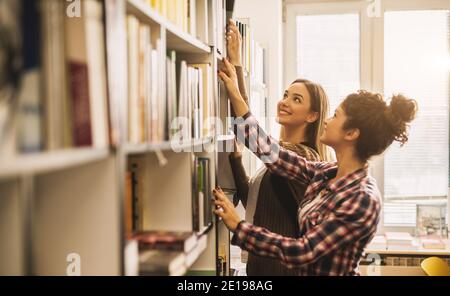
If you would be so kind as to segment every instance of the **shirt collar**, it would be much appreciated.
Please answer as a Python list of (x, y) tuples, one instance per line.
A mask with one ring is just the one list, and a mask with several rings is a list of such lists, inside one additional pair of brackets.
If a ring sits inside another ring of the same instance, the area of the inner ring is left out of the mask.
[(363, 168), (357, 170), (337, 180), (331, 184), (328, 184), (329, 181), (336, 177), (337, 172), (338, 168), (337, 166), (332, 167), (324, 172), (325, 177), (324, 178), (327, 184), (326, 189), (331, 192), (336, 192), (354, 183), (363, 179), (368, 176), (369, 166), (367, 163)]

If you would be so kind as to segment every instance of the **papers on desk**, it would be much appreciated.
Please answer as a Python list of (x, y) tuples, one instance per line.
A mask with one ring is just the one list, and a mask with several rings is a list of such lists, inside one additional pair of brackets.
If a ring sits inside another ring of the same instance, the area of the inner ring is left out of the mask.
[(420, 240), (423, 248), (426, 249), (445, 249), (446, 247), (446, 246), (443, 240), (439, 238), (421, 238)]
[(444, 241), (438, 237), (431, 236), (416, 238), (412, 237), (409, 233), (399, 232), (388, 232), (383, 235), (376, 235), (369, 245), (367, 249), (376, 250), (391, 250), (395, 251), (402, 250), (408, 251), (412, 250), (413, 251), (421, 249), (421, 248), (429, 250), (442, 250), (446, 248), (446, 245)]
[(388, 232), (382, 235), (375, 236), (369, 246), (370, 249), (383, 250), (418, 250), (418, 245), (415, 241), (413, 237), (408, 233), (396, 232)]
[(387, 249), (387, 243), (386, 239), (384, 235), (378, 235), (374, 237), (369, 246), (370, 246), (371, 249), (379, 249), (383, 250)]
[(388, 249), (391, 250), (414, 250), (418, 249), (418, 245), (410, 234), (405, 232), (387, 232), (385, 235), (387, 243)]

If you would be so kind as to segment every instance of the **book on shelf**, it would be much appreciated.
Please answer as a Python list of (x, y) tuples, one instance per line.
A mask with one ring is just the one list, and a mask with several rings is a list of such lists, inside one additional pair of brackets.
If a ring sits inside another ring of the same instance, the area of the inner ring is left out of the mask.
[(132, 172), (127, 170), (125, 174), (125, 179), (126, 177), (125, 184), (125, 225), (126, 237), (130, 237), (134, 231), (133, 218), (134, 220), (133, 212), (134, 214), (133, 192), (133, 179)]
[[(163, 246), (159, 248), (141, 246), (139, 257), (139, 274), (142, 275), (157, 275), (155, 276), (168, 275), (172, 276), (183, 275), (186, 273), (188, 268), (192, 266), (202, 253), (207, 249), (208, 245), (207, 236), (203, 235), (198, 237), (194, 234), (190, 233), (161, 232), (163, 237), (169, 237), (170, 244), (172, 244), (170, 237), (176, 236), (174, 237), (182, 236), (192, 240), (191, 245), (183, 250), (182, 248), (176, 248)], [(150, 232), (154, 234), (158, 232)]]
[(208, 23), (208, 0), (141, 0), (149, 5), (162, 16), (168, 20), (177, 27), (202, 41), (207, 44), (209, 40)]
[(144, 207), (143, 206), (145, 190), (144, 174), (142, 172), (142, 166), (137, 162), (133, 162), (130, 166), (125, 175), (125, 206), (124, 210), (126, 234), (128, 238), (137, 232), (142, 231), (143, 227), (143, 218), (144, 220), (143, 211)]
[(194, 263), (199, 257), (206, 249), (207, 247), (207, 236), (205, 235), (203, 235), (199, 237), (196, 245), (190, 252), (186, 254), (186, 266), (192, 266)]
[(128, 86), (126, 77), (127, 69), (127, 56), (126, 3), (121, 0), (107, 0), (105, 4), (106, 43), (108, 89), (109, 101), (109, 124), (110, 128), (109, 136), (111, 145), (117, 147), (123, 140), (127, 138), (127, 131), (122, 127), (121, 118), (127, 123), (127, 103), (125, 99), (128, 94)]
[(212, 94), (213, 84), (212, 68), (210, 64), (189, 64), (181, 60), (177, 67), (178, 71), (177, 76), (177, 83), (178, 101), (177, 116), (181, 121), (171, 125), (175, 132), (181, 133), (182, 139), (201, 139), (213, 135), (214, 131), (214, 126), (209, 119), (214, 116), (214, 98)]
[(76, 147), (92, 146), (100, 148), (106, 147), (108, 143), (106, 108), (107, 105), (106, 86), (105, 46), (103, 20), (103, 7), (101, 1), (91, 0), (82, 1), (82, 7), (83, 15), (79, 18), (65, 17), (66, 35), (66, 50), (68, 70), (69, 92), (69, 96), (72, 103), (73, 129), (73, 145)]
[(227, 250), (226, 246), (222, 243), (219, 247), (218, 254), (217, 263), (216, 261), (217, 266), (216, 268), (218, 272), (219, 276), (227, 276), (228, 263), (227, 256)]
[(166, 95), (166, 79), (164, 70), (166, 69), (166, 59), (163, 59), (166, 55), (163, 51), (161, 39), (153, 37), (154, 33), (156, 37), (159, 32), (153, 32), (150, 26), (140, 22), (136, 16), (132, 15), (127, 15), (128, 78), (128, 142), (132, 144), (140, 144), (150, 142), (162, 142), (168, 139), (166, 121), (166, 100), (164, 99)]
[(176, 52), (171, 50), (167, 58), (167, 105), (166, 123), (165, 125), (166, 129), (165, 133), (169, 134), (170, 139), (177, 130), (171, 128), (173, 122), (177, 117), (178, 113), (177, 84), (177, 67)]
[(139, 275), (144, 276), (180, 276), (184, 275), (187, 271), (186, 264), (186, 255), (181, 252), (172, 251), (154, 250), (148, 250), (140, 253), (139, 258)]
[(145, 109), (141, 104), (143, 104), (142, 97), (140, 97), (140, 90), (147, 85), (143, 81), (145, 72), (145, 68), (149, 65), (142, 63), (140, 59), (144, 54), (143, 49), (147, 40), (149, 46), (148, 38), (142, 38), (141, 30), (145, 30), (147, 26), (141, 25), (137, 17), (128, 14), (127, 19), (128, 47), (128, 111), (128, 139), (129, 143), (137, 144), (145, 142), (145, 138), (143, 138), (145, 127), (142, 123), (145, 118), (142, 113)]
[(3, 57), (1, 64), (3, 73), (0, 77), (1, 82), (0, 85), (0, 157), (5, 158), (9, 157), (17, 152), (17, 143), (16, 139), (17, 131), (17, 99), (16, 92), (19, 86), (21, 69), (20, 62), (22, 60), (23, 52), (21, 45), (22, 41), (18, 36), (22, 36), (22, 19), (20, 16), (21, 11), (15, 6), (21, 2), (12, 0), (4, 1), (2, 8), (5, 14), (10, 17), (0, 19), (0, 25), (3, 29), (3, 42), (9, 47), (0, 47), (0, 52)]
[(207, 63), (201, 64), (190, 64), (188, 65), (194, 68), (199, 70), (199, 92), (198, 103), (199, 109), (197, 115), (197, 120), (199, 121), (200, 127), (199, 133), (201, 138), (208, 137), (214, 135), (215, 131), (214, 123), (210, 120), (215, 116), (215, 108), (213, 92), (213, 77), (212, 68), (211, 64)]
[(42, 45), (41, 24), (42, 15), (39, 10), (39, 2), (27, 3), (21, 0), (21, 6), (22, 10), (21, 19), (22, 55), (22, 70), (17, 97), (18, 103), (18, 127), (17, 134), (18, 148), (20, 152), (37, 152), (43, 150), (44, 146), (43, 131), (43, 114), (42, 109), (43, 103), (43, 99), (40, 94), (41, 90), (41, 82), (43, 78), (41, 73), (42, 67), (41, 53), (40, 49)]
[(17, 81), (18, 88), (11, 99), (17, 106), (11, 119), (11, 128), (15, 134), (10, 134), (9, 140), (18, 144), (7, 146), (15, 148), (8, 150), (14, 153), (22, 153), (48, 151), (82, 147), (106, 148), (110, 144), (109, 130), (105, 32), (103, 1), (89, 0), (81, 2), (82, 17), (72, 18), (65, 13), (67, 3), (61, 1), (39, 0), (31, 3), (23, 1), (18, 6), (19, 28), (16, 35), (22, 46), (18, 51), (23, 61)]
[(217, 10), (215, 16), (217, 17), (215, 17), (217, 24), (216, 26), (217, 32), (216, 31), (217, 37), (217, 41), (216, 45), (219, 52), (224, 57), (228, 56), (227, 55), (227, 51), (226, 40), (227, 18), (226, 0), (214, 0), (212, 1), (216, 1), (216, 6), (215, 6)]
[(213, 206), (211, 201), (212, 197), (211, 172), (210, 158), (195, 157), (194, 162), (193, 191), (192, 211), (193, 213), (193, 229), (197, 232), (201, 232), (205, 230), (212, 222), (212, 206)]
[(125, 276), (139, 276), (139, 266), (140, 264), (139, 259), (139, 255), (138, 242), (135, 240), (128, 239), (125, 244), (124, 251), (124, 268)]
[(226, 7), (227, 17), (228, 19), (232, 19), (234, 10), (235, 2), (235, 0), (226, 0)]
[(208, 8), (209, 8), (208, 4), (208, 0), (197, 0), (196, 5), (196, 18), (197, 16), (196, 24), (196, 28), (197, 38), (206, 44), (210, 45), (210, 38), (209, 33), (210, 29), (209, 22), (210, 21), (209, 17)]
[(133, 239), (138, 241), (140, 250), (155, 250), (176, 251), (188, 253), (194, 249), (197, 244), (197, 236), (195, 233), (187, 232), (163, 231), (142, 231), (144, 232), (139, 232), (133, 235)]
[(60, 1), (45, 0), (41, 1), (42, 21), (42, 60), (43, 64), (42, 69), (44, 77), (47, 77), (43, 83), (44, 110), (45, 122), (44, 122), (46, 149), (53, 150), (71, 146), (72, 140), (70, 137), (71, 131), (67, 93), (67, 81), (65, 55), (65, 37), (64, 14), (60, 12), (64, 11), (64, 2)]
[(236, 25), (242, 37), (242, 46), (241, 51), (242, 62), (243, 68), (246, 73), (249, 73), (251, 69), (252, 65), (251, 58), (252, 60), (251, 43), (252, 43), (251, 39), (251, 35), (250, 28), (248, 24), (248, 20), (244, 19), (241, 19), (236, 21)]

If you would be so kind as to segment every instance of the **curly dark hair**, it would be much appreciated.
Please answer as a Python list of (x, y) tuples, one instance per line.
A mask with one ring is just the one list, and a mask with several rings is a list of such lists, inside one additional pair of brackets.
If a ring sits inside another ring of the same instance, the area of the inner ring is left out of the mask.
[(372, 157), (382, 153), (395, 141), (399, 142), (402, 146), (408, 141), (408, 133), (409, 123), (413, 121), (418, 110), (417, 102), (400, 94), (393, 96), (388, 106), (381, 94), (361, 90), (359, 92), (349, 95), (343, 102), (342, 107), (348, 118), (343, 129), (348, 129), (357, 128), (361, 132), (356, 145), (356, 150), (359, 158), (363, 161), (367, 161)]

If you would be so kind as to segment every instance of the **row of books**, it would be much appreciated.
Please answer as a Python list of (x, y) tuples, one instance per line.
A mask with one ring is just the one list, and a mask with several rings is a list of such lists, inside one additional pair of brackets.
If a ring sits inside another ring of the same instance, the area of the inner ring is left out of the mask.
[(152, 32), (152, 28), (149, 25), (141, 23), (134, 15), (127, 15), (128, 51), (128, 137), (128, 142), (134, 144), (149, 142), (161, 142), (167, 140), (166, 115), (166, 88), (164, 76), (165, 65), (164, 64), (166, 55), (162, 47), (161, 39), (157, 38), (160, 32)]
[(128, 275), (155, 276), (179, 276), (184, 275), (207, 247), (207, 236), (203, 235), (199, 236), (195, 233), (186, 232), (150, 231), (146, 231), (137, 233), (130, 238), (127, 244), (126, 251), (126, 262), (133, 262), (134, 266), (128, 266)]
[[(36, 152), (74, 147), (83, 147), (90, 146), (102, 148), (107, 146), (109, 142), (108, 106), (104, 17), (103, 1), (87, 0), (81, 2), (82, 17), (71, 17), (66, 14), (67, 2), (50, 0), (28, 1), (22, 0), (18, 3), (5, 5), (14, 5), (20, 9), (11, 10), (11, 23), (4, 26), (8, 31), (7, 36), (16, 36), (17, 40), (5, 40), (13, 49), (11, 59), (21, 67), (15, 69), (15, 73), (7, 73), (6, 79), (11, 83), (2, 84), (1, 94), (10, 93), (8, 100), (13, 107), (4, 107), (8, 115), (7, 123), (0, 128), (3, 132), (8, 129), (1, 137), (0, 149), (8, 154)], [(3, 142), (8, 137), (8, 141)]]
[[(168, 79), (169, 92), (173, 94), (172, 97), (178, 94), (177, 110), (175, 113), (181, 120), (188, 119), (187, 121), (179, 122), (179, 126), (174, 126), (172, 120), (172, 127), (176, 127), (172, 132), (178, 132), (184, 138), (190, 138), (199, 139), (211, 136), (215, 133), (214, 123), (211, 119), (215, 116), (215, 103), (213, 92), (213, 75), (211, 65), (206, 63), (202, 64), (189, 64), (183, 61), (177, 64), (178, 71), (177, 76), (177, 83), (174, 82), (175, 76), (171, 74), (176, 70), (174, 58), (170, 61), (172, 70), (167, 71), (172, 78)], [(169, 98), (169, 101), (174, 100)]]
[[(183, 132), (184, 139), (199, 139), (212, 135), (213, 130), (207, 119), (214, 117), (213, 74), (211, 65), (207, 63), (201, 64), (189, 64), (185, 61), (178, 61), (176, 51), (171, 51), (166, 55), (162, 50), (160, 40), (151, 36), (151, 29), (148, 25), (140, 23), (136, 16), (128, 15), (128, 44), (129, 76), (128, 127), (129, 142), (136, 144), (148, 142), (161, 142), (170, 140), (175, 133)], [(180, 121), (177, 126), (176, 118), (188, 119), (188, 121)], [(156, 40), (153, 46), (151, 40)]]
[[(212, 189), (213, 186), (211, 180), (213, 173), (211, 159), (204, 157), (194, 157), (193, 161), (192, 188), (192, 228), (193, 232), (200, 233), (204, 232), (212, 223), (213, 219)], [(141, 232), (144, 228), (144, 214), (145, 184), (145, 164), (142, 164), (138, 161), (132, 161), (126, 173), (125, 206), (125, 211), (126, 233), (128, 237), (134, 233)]]
[(227, 19), (231, 17), (231, 13), (234, 7), (234, 0), (140, 0), (145, 2), (174, 24), (206, 44), (213, 46), (217, 46), (219, 52), (226, 56), (225, 32)]
[[(203, 9), (206, 9), (207, 0), (198, 1), (196, 0), (142, 0), (150, 5), (162, 15), (174, 24), (181, 28), (185, 31), (193, 35), (193, 36), (197, 36), (197, 21), (201, 20), (197, 17), (197, 6), (203, 6)], [(203, 18), (202, 21), (205, 23), (199, 23), (199, 28), (203, 27), (207, 23)]]

